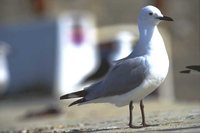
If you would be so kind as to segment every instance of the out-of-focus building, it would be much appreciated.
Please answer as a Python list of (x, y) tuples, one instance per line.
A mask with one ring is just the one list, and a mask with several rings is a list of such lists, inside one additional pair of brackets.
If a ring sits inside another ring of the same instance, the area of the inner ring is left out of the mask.
[[(12, 51), (8, 58), (8, 63), (10, 74), (10, 80), (8, 88), (7, 93), (14, 93), (19, 92), (23, 90), (31, 91), (35, 93), (39, 90), (43, 91), (48, 90), (52, 90), (52, 86), (54, 85), (55, 70), (55, 66), (56, 48), (57, 48), (56, 44), (57, 40), (56, 35), (57, 31), (56, 26), (56, 21), (36, 21), (34, 22), (25, 24), (15, 25), (0, 26), (0, 40), (1, 40), (11, 45)], [(26, 92), (25, 95), (29, 95)]]
[[(7, 42), (11, 45), (12, 49), (12, 53), (9, 57), (10, 83), (7, 93), (17, 93), (23, 91), (33, 92), (37, 93), (37, 91), (42, 92), (48, 92), (54, 89), (57, 94), (62, 95), (78, 89), (78, 84), (86, 75), (95, 70), (95, 69), (98, 64), (98, 50), (96, 46), (96, 30), (95, 23), (92, 18), (91, 18), (85, 14), (85, 16), (78, 13), (77, 15), (71, 14), (72, 16), (67, 15), (63, 15), (53, 20), (40, 21), (36, 21), (31, 23), (16, 25), (8, 26), (4, 26), (0, 27), (0, 40)], [(5, 55), (6, 49), (2, 46), (0, 46), (0, 79), (7, 78), (8, 74), (4, 71), (5, 65)]]

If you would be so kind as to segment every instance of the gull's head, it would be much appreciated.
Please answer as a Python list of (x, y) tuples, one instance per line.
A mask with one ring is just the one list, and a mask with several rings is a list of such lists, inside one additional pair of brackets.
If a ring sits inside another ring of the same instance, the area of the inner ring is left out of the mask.
[(173, 19), (169, 17), (162, 15), (162, 14), (159, 9), (153, 6), (149, 5), (150, 6), (146, 6), (142, 8), (139, 14), (138, 20), (140, 24), (142, 23), (148, 25), (154, 26), (158, 24), (159, 24), (159, 22), (163, 20), (168, 21), (173, 21)]

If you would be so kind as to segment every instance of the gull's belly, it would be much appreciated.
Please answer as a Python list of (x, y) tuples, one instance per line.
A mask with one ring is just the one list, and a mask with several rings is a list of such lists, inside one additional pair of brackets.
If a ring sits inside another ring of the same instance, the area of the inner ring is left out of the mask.
[(109, 103), (114, 104), (119, 107), (123, 106), (128, 105), (130, 101), (137, 102), (138, 102), (148, 95), (152, 92), (159, 87), (159, 86), (163, 81), (165, 77), (160, 77), (160, 75), (157, 75), (153, 74), (150, 72), (144, 81), (136, 88), (135, 88), (129, 92), (125, 93), (126, 94), (119, 95), (108, 97), (106, 97), (98, 99), (92, 100), (91, 103)]
[[(101, 98), (97, 99), (91, 101), (91, 103), (103, 103), (105, 102), (114, 104), (117, 106), (124, 106), (128, 104), (129, 104), (130, 101), (137, 102), (141, 100), (145, 97), (151, 93), (156, 89), (157, 89), (167, 76), (169, 64), (168, 58), (161, 58), (163, 59), (159, 61), (159, 59), (155, 60), (155, 59), (153, 60), (147, 57), (148, 59), (149, 71), (148, 71), (145, 79), (138, 87), (134, 88), (130, 91), (126, 93), (125, 94), (108, 97)], [(90, 103), (89, 101), (88, 103)]]
[(148, 59), (149, 71), (147, 75), (147, 76), (143, 82), (138, 88), (134, 89), (132, 93), (133, 101), (137, 101), (142, 99), (148, 95), (152, 92), (159, 87), (166, 77), (168, 72), (169, 65), (169, 61), (167, 55), (165, 56), (160, 57), (156, 57), (150, 56), (152, 57), (147, 57)]
[(124, 94), (123, 95), (110, 97), (109, 102), (110, 100), (112, 104), (113, 103), (117, 106), (123, 106), (128, 104), (131, 100), (135, 102), (137, 102), (141, 100), (145, 97), (151, 93), (160, 86), (161, 83), (163, 82), (167, 75), (169, 66), (169, 61), (167, 57), (165, 58), (162, 57), (162, 60), (159, 60), (159, 58), (153, 59), (155, 60), (148, 59), (149, 69), (149, 73), (148, 71), (145, 79), (137, 88), (133, 88), (133, 90)]
[(123, 95), (122, 96), (121, 98), (123, 102), (123, 98), (125, 103), (126, 101), (128, 104), (131, 100), (135, 102), (137, 102), (141, 100), (145, 97), (151, 93), (156, 89), (158, 88), (165, 78), (166, 77), (161, 77), (160, 75), (156, 75), (151, 73), (150, 72), (144, 81), (143, 81), (141, 85), (140, 85), (136, 88), (135, 88), (131, 91)]

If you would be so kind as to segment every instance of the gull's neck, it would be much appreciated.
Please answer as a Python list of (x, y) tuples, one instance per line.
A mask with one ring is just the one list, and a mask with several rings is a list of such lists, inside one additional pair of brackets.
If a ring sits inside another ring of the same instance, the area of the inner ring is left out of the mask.
[(157, 26), (153, 26), (139, 25), (139, 30), (140, 36), (139, 43), (142, 44), (149, 43), (151, 40), (153, 36), (153, 33), (154, 35), (157, 31), (158, 32)]
[(156, 75), (161, 80), (162, 80), (166, 77), (168, 70), (169, 65), (169, 61), (164, 42), (158, 30), (157, 26), (151, 26), (153, 27), (145, 26), (139, 26), (140, 36), (139, 42), (138, 43), (135, 47), (133, 51), (128, 57), (129, 58), (133, 58), (143, 56), (146, 60), (149, 66), (150, 73), (153, 75)]
[(142, 56), (150, 54), (153, 49), (154, 52), (157, 48), (158, 51), (159, 49), (161, 50), (165, 50), (165, 48), (163, 40), (160, 34), (156, 25), (151, 25), (153, 26), (143, 24), (139, 24), (138, 27), (139, 27), (139, 31), (140, 35), (138, 43), (135, 47), (133, 51), (133, 52), (128, 56), (132, 58), (135, 57)]

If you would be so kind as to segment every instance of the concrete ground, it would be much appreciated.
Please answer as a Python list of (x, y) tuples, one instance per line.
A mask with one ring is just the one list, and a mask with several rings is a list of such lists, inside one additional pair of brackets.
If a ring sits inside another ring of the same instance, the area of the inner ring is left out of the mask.
[[(143, 128), (136, 129), (132, 129), (128, 128), (128, 106), (118, 108), (112, 105), (108, 104), (93, 104), (81, 106), (68, 107), (66, 106), (70, 103), (66, 101), (54, 101), (53, 103), (51, 99), (44, 99), (40, 100), (21, 100), (17, 101), (9, 100), (5, 100), (0, 102), (0, 133), (12, 133), (16, 132), (21, 133), (30, 133), (43, 132), (47, 133), (68, 132), (94, 132), (103, 133), (107, 132), (111, 133), (132, 132), (184, 132), (192, 133), (190, 132), (200, 132), (200, 104), (193, 102), (163, 102), (156, 100), (146, 100), (144, 101), (146, 117), (147, 124), (158, 124), (160, 125)], [(138, 104), (135, 104), (133, 114), (133, 121), (135, 125), (140, 125), (141, 121), (141, 117), (139, 108)], [(44, 112), (46, 108), (51, 105), (55, 105), (59, 102), (59, 108), (61, 112), (56, 112), (49, 114), (41, 113), (37, 112)], [(36, 115), (29, 117), (31, 112)]]

